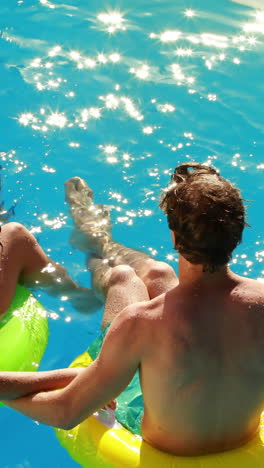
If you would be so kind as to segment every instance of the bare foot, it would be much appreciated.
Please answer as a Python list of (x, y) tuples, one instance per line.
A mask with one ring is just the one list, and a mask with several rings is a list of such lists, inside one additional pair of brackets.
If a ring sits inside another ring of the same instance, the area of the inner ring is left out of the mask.
[(84, 180), (79, 177), (72, 177), (66, 181), (64, 185), (65, 189), (66, 200), (72, 207), (76, 206), (81, 206), (89, 204), (93, 204), (93, 192), (91, 188), (87, 184)]

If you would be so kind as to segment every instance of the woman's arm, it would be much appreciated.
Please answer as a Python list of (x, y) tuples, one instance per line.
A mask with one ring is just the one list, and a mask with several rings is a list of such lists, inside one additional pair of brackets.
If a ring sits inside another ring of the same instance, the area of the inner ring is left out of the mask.
[(50, 259), (42, 249), (32, 234), (22, 225), (18, 223), (12, 222), (2, 226), (1, 239), (2, 248), (0, 248), (1, 263), (0, 286), (0, 315), (5, 313), (11, 303), (14, 296), (17, 283), (21, 283), (30, 288), (42, 288), (46, 290), (48, 294), (55, 296), (65, 296), (78, 311), (85, 313), (95, 312), (101, 307), (102, 303), (96, 296), (92, 290), (78, 286), (70, 277), (64, 267)]
[(77, 368), (70, 368), (68, 369), (61, 369), (49, 371), (35, 372), (0, 372), (0, 400), (10, 399), (15, 399), (23, 396), (41, 391), (48, 391), (60, 388), (64, 388), (66, 386), (83, 371), (83, 369)]
[(93, 290), (78, 285), (72, 280), (64, 267), (58, 263), (48, 258), (47, 259), (47, 264), (41, 270), (28, 273), (23, 273), (20, 278), (20, 282), (32, 290), (37, 289), (41, 289), (51, 296), (64, 296), (65, 300), (69, 301), (76, 311), (86, 314), (90, 314), (96, 312), (102, 307), (102, 303), (95, 294)]
[(19, 277), (19, 281), (29, 288), (42, 288), (49, 294), (53, 296), (65, 296), (72, 304), (75, 309), (83, 313), (91, 313), (97, 311), (102, 306), (102, 302), (98, 299), (93, 290), (80, 286), (74, 282), (67, 272), (66, 268), (58, 263), (49, 258), (38, 243), (34, 236), (22, 225), (17, 225), (16, 234), (16, 242), (20, 245), (21, 267)]

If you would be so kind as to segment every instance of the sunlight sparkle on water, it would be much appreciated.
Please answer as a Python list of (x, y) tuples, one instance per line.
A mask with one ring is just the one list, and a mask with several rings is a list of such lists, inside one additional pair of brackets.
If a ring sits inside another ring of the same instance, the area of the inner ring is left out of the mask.
[(109, 194), (109, 198), (111, 199), (115, 199), (119, 202), (122, 202), (122, 198), (123, 198), (122, 194), (121, 194), (117, 192), (111, 192), (110, 190)]
[(107, 63), (107, 56), (106, 58), (105, 54), (99, 53), (97, 57), (99, 63), (103, 63), (103, 64)]
[(118, 30), (125, 30), (126, 28), (124, 25), (124, 19), (122, 13), (119, 11), (108, 11), (110, 12), (100, 13), (97, 15), (97, 19), (102, 23), (107, 26), (107, 30), (109, 33), (113, 33), (117, 31)]
[(171, 65), (171, 67), (173, 74), (176, 79), (180, 81), (184, 80), (185, 76), (183, 73), (181, 68), (179, 64), (175, 64), (175, 63)]
[(256, 17), (257, 21), (262, 22), (264, 23), (264, 11), (259, 11), (256, 13)]
[(120, 97), (111, 93), (105, 96), (100, 96), (100, 99), (104, 101), (105, 103), (105, 107), (110, 110), (115, 110), (121, 107), (130, 117), (140, 121), (144, 119), (144, 117), (136, 107), (133, 101), (129, 98), (125, 96)]
[(168, 254), (166, 257), (166, 259), (170, 261), (174, 259), (174, 256), (172, 254)]
[(90, 107), (92, 108), (87, 108), (82, 110), (81, 113), (81, 117), (83, 122), (86, 122), (90, 119), (88, 118), (99, 119), (101, 116), (101, 110), (100, 108)]
[(105, 104), (106, 108), (111, 109), (117, 109), (119, 105), (119, 98), (113, 94), (108, 94), (107, 96), (103, 97), (100, 98), (105, 101)]
[(109, 55), (109, 59), (113, 62), (116, 63), (120, 61), (121, 59), (121, 57), (119, 53), (113, 53)]
[(188, 35), (186, 38), (188, 41), (194, 44), (199, 44), (200, 42), (200, 41), (199, 37), (198, 37), (194, 35)]
[(46, 123), (51, 126), (55, 126), (61, 128), (65, 127), (66, 123), (67, 123), (67, 119), (63, 113), (59, 113), (55, 112), (56, 113), (49, 114), (51, 115), (47, 118)]
[(47, 6), (47, 7), (52, 9), (56, 8), (56, 5), (53, 4), (47, 0), (39, 0), (40, 4)]
[(50, 50), (48, 54), (51, 57), (53, 57), (57, 55), (61, 52), (62, 49), (61, 46), (57, 45), (59, 46), (55, 46), (51, 49)]
[(129, 116), (139, 121), (143, 120), (144, 118), (143, 116), (136, 107), (132, 99), (125, 97), (121, 97), (120, 100), (123, 104), (125, 110)]
[(184, 11), (184, 15), (187, 17), (194, 17), (196, 13), (195, 12), (195, 11), (191, 9), (187, 9)]
[(193, 55), (193, 50), (190, 48), (179, 48), (177, 49), (176, 50), (176, 55), (181, 56), (185, 56), (189, 57)]
[(100, 13), (97, 17), (100, 21), (106, 24), (117, 25), (121, 24), (123, 22), (123, 18), (120, 12), (114, 11), (106, 13)]
[(108, 56), (104, 53), (98, 52), (95, 58), (93, 58), (81, 55), (81, 53), (75, 50), (72, 50), (68, 55), (73, 61), (77, 63), (77, 67), (79, 70), (84, 69), (90, 68), (91, 69), (95, 68), (98, 64), (103, 65), (107, 64), (110, 60), (113, 63), (118, 63), (121, 59), (121, 55), (117, 52), (111, 52)]
[(165, 104), (160, 104), (157, 106), (158, 110), (164, 113), (170, 112), (174, 112), (175, 111), (175, 107), (172, 105), (167, 103)]
[(134, 67), (130, 68), (130, 72), (134, 74), (135, 74), (136, 77), (143, 80), (148, 78), (150, 73), (148, 65), (142, 65), (140, 68), (136, 69)]
[(115, 164), (119, 162), (118, 161), (117, 157), (111, 156), (112, 157), (107, 157), (107, 162), (111, 164)]
[(207, 45), (219, 48), (227, 48), (228, 46), (228, 37), (220, 35), (206, 33), (202, 33), (204, 34), (201, 34), (201, 38), (204, 45)]
[(38, 121), (37, 120), (35, 116), (31, 113), (22, 113), (18, 119), (19, 123), (25, 126), (29, 125), (29, 123), (33, 123)]
[(208, 100), (211, 101), (216, 101), (217, 99), (217, 95), (215, 94), (209, 93), (207, 96)]
[(101, 116), (101, 112), (100, 108), (90, 107), (92, 108), (88, 109), (90, 117), (97, 119), (99, 119)]
[(48, 218), (48, 214), (44, 213), (44, 214), (38, 217), (38, 219), (42, 221), (45, 225), (50, 227), (50, 228), (55, 230), (60, 229), (64, 224), (65, 226), (66, 222), (67, 217), (61, 213), (60, 212), (60, 216), (54, 217), (56, 218), (50, 219)]
[(79, 61), (81, 57), (81, 54), (77, 51), (71, 51), (69, 55), (70, 55), (70, 58), (76, 61)]
[(154, 131), (153, 127), (149, 126), (143, 128), (143, 132), (144, 134), (148, 134), (148, 135), (153, 133), (153, 129)]
[(48, 88), (58, 88), (60, 85), (60, 81), (58, 80), (59, 81), (52, 80), (48, 80), (47, 84), (48, 86)]
[(257, 42), (256, 38), (255, 37), (251, 37), (247, 39), (249, 44), (251, 45), (255, 45)]
[(105, 146), (101, 146), (101, 147), (107, 155), (108, 154), (114, 154), (117, 150), (117, 146), (111, 145), (107, 145)]
[(41, 58), (37, 57), (30, 63), (30, 67), (34, 68), (38, 68), (41, 67), (42, 63), (41, 65)]
[(45, 172), (51, 173), (55, 173), (56, 171), (55, 169), (50, 167), (46, 165), (44, 165), (43, 167), (42, 165), (42, 170)]
[(124, 153), (123, 155), (123, 159), (126, 161), (130, 160), (130, 155), (128, 153)]
[(96, 65), (96, 61), (92, 59), (88, 58), (87, 57), (84, 61), (85, 66), (88, 68), (94, 68)]
[(160, 40), (163, 42), (173, 42), (178, 40), (182, 34), (180, 31), (175, 30), (170, 30), (166, 31), (160, 35)]
[(243, 30), (246, 32), (253, 32), (260, 33), (264, 34), (264, 11), (259, 11), (255, 13), (256, 22), (252, 23), (247, 23), (243, 26)]
[(245, 25), (244, 26), (243, 28), (245, 32), (256, 32), (263, 33), (264, 35), (264, 24), (258, 23), (249, 23)]

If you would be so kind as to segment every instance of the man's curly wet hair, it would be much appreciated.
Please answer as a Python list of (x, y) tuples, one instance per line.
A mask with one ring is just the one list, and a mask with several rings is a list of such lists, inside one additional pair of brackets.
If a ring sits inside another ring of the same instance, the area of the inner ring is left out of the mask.
[(170, 184), (161, 199), (160, 206), (167, 216), (169, 228), (175, 233), (175, 249), (187, 260), (193, 264), (203, 264), (203, 271), (215, 272), (222, 266), (228, 263), (236, 246), (241, 242), (243, 229), (245, 225), (245, 210), (240, 191), (227, 180), (223, 179), (213, 168), (195, 162), (182, 164), (176, 167)]

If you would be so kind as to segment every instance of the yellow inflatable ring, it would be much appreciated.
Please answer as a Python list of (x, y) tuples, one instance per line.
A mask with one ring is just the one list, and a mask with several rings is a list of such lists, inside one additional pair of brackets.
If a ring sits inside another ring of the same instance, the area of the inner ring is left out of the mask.
[[(264, 465), (264, 414), (262, 418), (259, 434), (252, 441), (240, 448), (221, 453), (207, 455), (194, 457), (184, 457), (176, 456), (159, 451), (142, 440), (140, 436), (136, 436), (124, 428), (114, 426), (109, 428), (93, 416), (89, 418), (71, 430), (67, 431), (60, 429), (56, 429), (57, 436), (62, 446), (68, 451), (72, 458), (84, 468), (262, 468)], [(72, 363), (71, 367), (85, 367), (93, 361), (86, 351)]]

